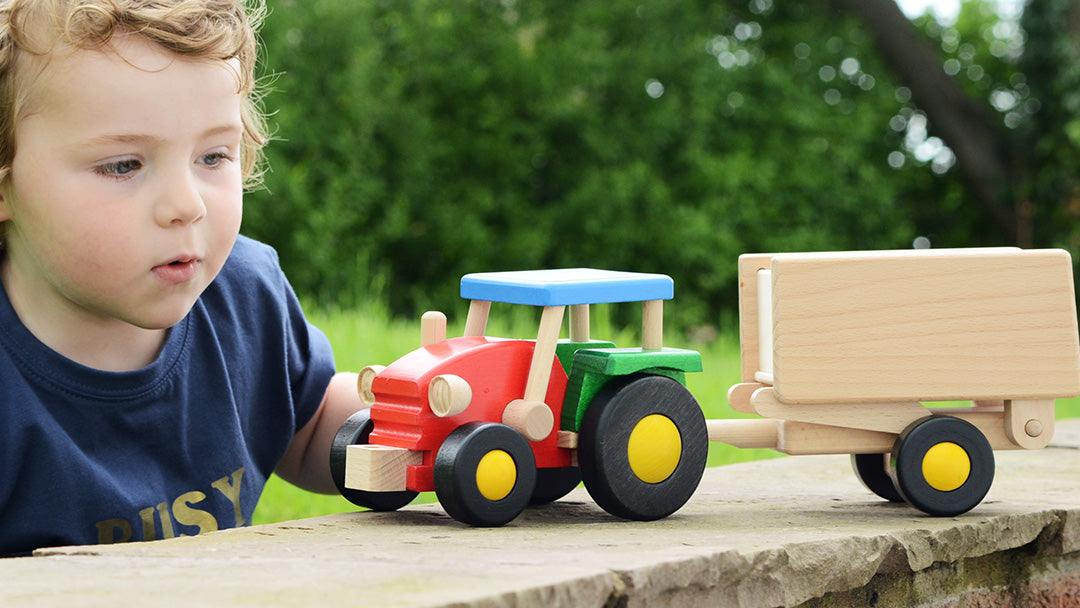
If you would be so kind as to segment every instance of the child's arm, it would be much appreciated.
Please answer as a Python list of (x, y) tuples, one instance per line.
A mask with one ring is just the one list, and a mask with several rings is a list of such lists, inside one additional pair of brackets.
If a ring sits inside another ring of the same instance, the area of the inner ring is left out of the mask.
[(284, 479), (302, 488), (315, 492), (333, 494), (338, 492), (330, 475), (329, 462), (330, 445), (340, 426), (350, 415), (363, 408), (357, 389), (357, 374), (341, 372), (332, 377), (320, 406), (310, 421), (297, 432), (275, 472)]

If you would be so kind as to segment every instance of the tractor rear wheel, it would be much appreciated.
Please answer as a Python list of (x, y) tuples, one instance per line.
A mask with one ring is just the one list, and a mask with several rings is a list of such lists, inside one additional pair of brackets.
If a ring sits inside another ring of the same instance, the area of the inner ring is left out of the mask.
[(663, 518), (680, 509), (697, 488), (704, 470), (708, 449), (708, 438), (704, 416), (696, 400), (682, 384), (665, 376), (640, 374), (610, 381), (591, 403), (580, 427), (578, 457), (583, 481), (593, 499), (607, 512), (628, 519), (646, 521)]

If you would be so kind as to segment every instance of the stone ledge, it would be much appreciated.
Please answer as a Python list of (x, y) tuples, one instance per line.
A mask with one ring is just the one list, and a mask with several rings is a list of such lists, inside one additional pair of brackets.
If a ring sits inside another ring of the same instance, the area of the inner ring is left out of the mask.
[(697, 493), (683, 509), (666, 520), (648, 523), (625, 522), (608, 516), (580, 489), (558, 503), (531, 509), (503, 529), (473, 529), (450, 520), (437, 505), (421, 505), (393, 513), (350, 513), (149, 543), (48, 550), (38, 557), (0, 560), (0, 606), (110, 606), (150, 601), (157, 606), (223, 605), (236, 606), (302, 605), (439, 606), (629, 606), (704, 605), (749, 608), (846, 605), (1050, 605), (1080, 588), (1080, 420), (1061, 422), (1052, 447), (1034, 452), (997, 452), (997, 478), (986, 500), (972, 512), (957, 518), (929, 518), (908, 507), (879, 501), (858, 485), (845, 456), (802, 456), (708, 469)]

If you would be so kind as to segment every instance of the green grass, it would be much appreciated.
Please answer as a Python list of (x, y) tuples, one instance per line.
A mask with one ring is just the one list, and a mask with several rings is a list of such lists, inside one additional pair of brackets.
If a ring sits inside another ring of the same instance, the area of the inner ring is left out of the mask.
[[(385, 309), (372, 305), (358, 310), (309, 310), (309, 319), (327, 333), (333, 345), (339, 369), (355, 371), (372, 364), (387, 364), (419, 346), (419, 321), (392, 320)], [(688, 386), (700, 403), (707, 418), (754, 418), (731, 410), (726, 401), (726, 390), (740, 379), (740, 366), (737, 336), (722, 334), (708, 343), (690, 343), (667, 336), (673, 344), (698, 350), (703, 354), (704, 373), (687, 375)], [(339, 496), (317, 495), (301, 490), (274, 476), (268, 482), (252, 520), (257, 524), (284, 521), (357, 510), (355, 506)], [(538, 318), (531, 307), (506, 307), (495, 304), (487, 334), (534, 339)], [(783, 456), (771, 449), (742, 449), (714, 442), (710, 444), (708, 464), (712, 466)], [(592, 318), (594, 338), (610, 339), (620, 345), (631, 345), (640, 342), (640, 335), (632, 330), (612, 330), (606, 306), (596, 306)], [(1058, 419), (1080, 417), (1080, 398), (1057, 401)], [(448, 336), (461, 335), (465, 311), (447, 311), (449, 317)], [(422, 494), (417, 501), (434, 502), (434, 495)]]

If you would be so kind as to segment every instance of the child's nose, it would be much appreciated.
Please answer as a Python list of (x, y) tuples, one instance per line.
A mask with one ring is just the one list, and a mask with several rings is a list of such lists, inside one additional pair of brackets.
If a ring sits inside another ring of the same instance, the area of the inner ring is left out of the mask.
[(187, 225), (198, 221), (206, 215), (206, 206), (196, 180), (189, 172), (177, 172), (173, 178), (164, 180), (155, 211), (155, 218), (158, 224), (165, 228), (174, 225)]

